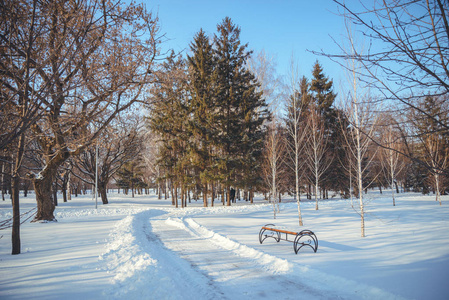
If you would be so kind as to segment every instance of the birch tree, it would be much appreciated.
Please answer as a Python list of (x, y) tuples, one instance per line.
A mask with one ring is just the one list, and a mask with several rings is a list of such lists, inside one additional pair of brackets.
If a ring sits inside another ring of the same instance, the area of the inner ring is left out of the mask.
[(399, 193), (398, 189), (397, 180), (398, 175), (404, 167), (404, 157), (399, 153), (403, 152), (403, 144), (400, 136), (394, 125), (389, 122), (391, 124), (386, 123), (383, 132), (381, 132), (381, 136), (382, 144), (387, 147), (381, 149), (380, 154), (380, 161), (382, 165), (385, 179), (389, 182), (392, 195), (392, 201), (394, 207), (396, 205), (395, 196), (395, 191)]
[(280, 190), (282, 170), (282, 164), (285, 153), (285, 142), (283, 141), (283, 137), (280, 125), (276, 117), (272, 117), (269, 126), (265, 144), (263, 169), (265, 182), (269, 189), (270, 193), (270, 201), (273, 206), (274, 219), (276, 219), (276, 213), (280, 211), (278, 200), (278, 194)]
[[(365, 238), (365, 206), (363, 194), (364, 186), (364, 177), (367, 173), (374, 156), (368, 154), (371, 146), (377, 117), (373, 112), (371, 99), (361, 91), (359, 80), (360, 64), (354, 59), (348, 62), (348, 81), (351, 87), (349, 94), (346, 100), (347, 105), (345, 109), (346, 118), (351, 125), (350, 132), (344, 132), (349, 152), (351, 157), (350, 161), (352, 164), (351, 168), (355, 171), (358, 202), (358, 206), (356, 209), (361, 218), (361, 236)], [(346, 29), (348, 33), (349, 50), (356, 55), (358, 50), (348, 23)]]
[(291, 62), (290, 79), (290, 95), (287, 99), (287, 108), (286, 129), (288, 137), (286, 140), (287, 142), (287, 156), (289, 157), (291, 164), (288, 164), (295, 175), (295, 200), (297, 203), (298, 210), (299, 226), (303, 226), (300, 204), (300, 182), (303, 173), (301, 171), (302, 167), (304, 166), (305, 160), (300, 158), (304, 147), (304, 143), (306, 132), (304, 128), (306, 124), (304, 111), (310, 101), (308, 98), (308, 90), (309, 86), (306, 77), (299, 78), (299, 72), (293, 61)]
[(310, 172), (309, 181), (314, 185), (315, 191), (315, 210), (319, 209), (318, 201), (319, 197), (319, 190), (322, 177), (332, 163), (332, 157), (328, 153), (328, 137), (325, 132), (325, 127), (318, 110), (319, 108), (312, 104), (312, 106), (308, 113), (306, 132), (307, 136), (305, 143), (306, 164)]

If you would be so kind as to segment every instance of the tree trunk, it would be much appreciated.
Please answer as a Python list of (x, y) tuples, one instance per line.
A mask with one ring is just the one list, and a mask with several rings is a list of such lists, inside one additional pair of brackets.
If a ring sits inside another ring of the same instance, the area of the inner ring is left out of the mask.
[[(395, 206), (395, 202), (394, 189), (393, 184), (395, 184), (395, 182), (393, 178), (392, 180), (391, 186), (392, 190), (392, 194), (393, 206)], [(396, 185), (396, 191), (397, 189), (397, 183)]]
[(19, 187), (19, 177), (17, 173), (14, 173), (11, 179), (12, 181), (12, 201), (13, 213), (12, 236), (12, 255), (21, 254), (20, 229), (20, 218), (19, 195), (20, 190)]
[(108, 204), (107, 193), (106, 184), (99, 182), (98, 185), (98, 193), (99, 193), (103, 204)]
[(2, 162), (1, 179), (0, 185), (1, 188), (2, 200), (5, 201), (5, 184), (4, 180), (5, 164), (7, 163), (3, 162)]
[(203, 205), (204, 207), (208, 207), (207, 197), (208, 193), (207, 183), (203, 185)]
[(174, 195), (175, 207), (178, 208), (178, 194), (177, 196), (178, 191), (177, 191), (178, 189), (176, 185), (175, 185), (173, 189), (174, 191)]
[(24, 191), (24, 197), (27, 197), (28, 195), (28, 189), (29, 188), (25, 187), (23, 193)]
[(63, 198), (63, 202), (67, 202), (67, 185), (65, 185), (67, 184), (63, 185), (62, 192)]
[(213, 207), (215, 201), (216, 195), (216, 188), (214, 184), (215, 183), (211, 183), (211, 203)]
[(40, 221), (56, 221), (54, 216), (55, 204), (52, 193), (52, 185), (54, 181), (56, 171), (47, 168), (45, 174), (31, 179), (33, 183), (36, 195), (37, 207), (37, 213), (33, 221), (33, 222)]
[(56, 181), (53, 185), (53, 195), (54, 205), (57, 206), (58, 206), (57, 191), (58, 191), (57, 189), (57, 185)]
[(68, 192), (67, 196), (67, 200), (73, 200), (71, 199), (72, 191), (71, 175), (71, 173), (68, 174), (67, 188), (67, 192)]
[(185, 206), (185, 195), (184, 184), (181, 184), (180, 190), (181, 196), (181, 208), (184, 208)]

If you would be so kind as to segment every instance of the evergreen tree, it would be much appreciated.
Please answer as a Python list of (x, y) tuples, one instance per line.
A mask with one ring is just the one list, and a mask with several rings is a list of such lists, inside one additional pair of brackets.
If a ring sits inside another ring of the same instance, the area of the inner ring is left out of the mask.
[(182, 57), (178, 57), (172, 52), (156, 74), (157, 80), (153, 88), (153, 95), (151, 100), (149, 121), (150, 129), (158, 133), (161, 138), (160, 162), (166, 171), (165, 174), (166, 179), (172, 180), (173, 186), (175, 193), (175, 205), (177, 205), (177, 188), (186, 182), (186, 178), (189, 174), (186, 171), (188, 158), (186, 154), (187, 144), (189, 134), (187, 130), (187, 121), (189, 117), (187, 105), (187, 82), (185, 65), (185, 61)]
[(224, 145), (220, 148), (222, 155), (219, 162), (221, 179), (227, 190), (228, 205), (230, 205), (229, 197), (231, 184), (237, 186), (237, 179), (240, 175), (247, 182), (254, 180), (254, 171), (258, 169), (257, 158), (262, 155), (263, 135), (262, 124), (268, 117), (265, 100), (261, 97), (262, 93), (256, 91), (257, 83), (253, 74), (247, 69), (245, 64), (252, 52), (246, 50), (248, 44), (242, 45), (240, 41), (240, 28), (227, 17), (217, 27), (218, 34), (214, 37), (215, 47), (214, 51), (215, 63), (215, 75), (216, 83), (215, 94), (219, 114), (216, 119), (217, 126), (223, 130), (222, 134), (218, 136), (216, 141), (218, 145)]
[(324, 75), (322, 67), (318, 61), (316, 61), (312, 73), (313, 77), (311, 81), (310, 88), (314, 100), (316, 104), (319, 109), (320, 113), (325, 115), (330, 111), (336, 97), (336, 95), (333, 91), (333, 81)]
[(203, 30), (200, 30), (195, 36), (193, 41), (190, 46), (192, 55), (188, 56), (189, 72), (189, 79), (190, 83), (189, 88), (190, 95), (189, 108), (191, 118), (188, 125), (188, 130), (192, 133), (192, 138), (189, 147), (191, 162), (193, 169), (194, 184), (201, 184), (203, 195), (204, 206), (207, 206), (208, 183), (213, 179), (213, 170), (212, 159), (213, 143), (216, 136), (218, 136), (218, 128), (214, 125), (214, 121), (216, 113), (215, 104), (215, 100), (213, 92), (214, 84), (213, 76), (214, 72), (213, 55), (212, 46)]
[(143, 170), (144, 166), (142, 163), (141, 159), (137, 159), (124, 164), (122, 167), (117, 173), (117, 178), (116, 182), (119, 187), (125, 190), (126, 195), (130, 189), (133, 197), (134, 197), (136, 189), (143, 186), (146, 186), (142, 179), (143, 177)]
[(324, 123), (324, 127), (329, 145), (327, 155), (332, 157), (332, 161), (331, 165), (323, 176), (323, 194), (325, 194), (323, 198), (327, 198), (327, 190), (331, 190), (340, 191), (346, 194), (349, 179), (343, 165), (345, 155), (342, 141), (344, 140), (342, 133), (342, 129), (346, 128), (347, 121), (344, 120), (344, 114), (340, 111), (334, 108), (333, 105), (337, 95), (333, 91), (333, 81), (326, 77), (320, 63), (316, 61), (313, 68), (312, 75), (313, 76), (310, 85), (311, 99), (315, 104)]

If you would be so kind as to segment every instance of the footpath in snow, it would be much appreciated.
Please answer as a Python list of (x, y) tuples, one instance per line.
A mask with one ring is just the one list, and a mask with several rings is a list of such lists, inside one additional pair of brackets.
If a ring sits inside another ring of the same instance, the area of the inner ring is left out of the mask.
[[(123, 297), (157, 299), (252, 299), (256, 298), (267, 299), (296, 299), (300, 298), (315, 299), (402, 299), (398, 296), (357, 282), (311, 270), (306, 267), (276, 257), (246, 246), (214, 232), (200, 225), (191, 217), (183, 218), (170, 217), (157, 211), (147, 211), (126, 218), (118, 224), (112, 238), (110, 251), (102, 257), (110, 262), (108, 267), (116, 271), (116, 288), (111, 291), (110, 296), (117, 298)], [(114, 245), (121, 245), (121, 248), (114, 248)], [(286, 247), (285, 251), (291, 251), (290, 247)]]
[[(302, 210), (307, 229), (313, 230), (320, 241), (317, 254), (305, 247), (295, 256), (291, 243), (268, 240), (261, 245), (257, 239), (261, 225), (272, 223), (297, 231), (297, 203), (281, 203), (281, 212), (274, 221), (272, 207), (261, 200), (255, 205), (247, 205), (243, 202), (231, 207), (202, 208), (196, 203), (185, 209), (171, 208), (169, 201), (157, 200), (154, 196), (132, 199), (117, 195), (111, 198), (111, 204), (94, 210), (90, 199), (84, 198), (61, 204), (56, 213), (58, 222), (45, 224), (27, 223), (22, 226), (22, 255), (10, 256), (10, 232), (3, 231), (0, 241), (0, 299), (174, 299), (447, 299), (449, 288), (444, 284), (449, 268), (449, 211), (434, 204), (431, 197), (412, 194), (398, 196), (396, 208), (392, 206), (388, 198), (375, 194), (367, 204), (367, 238), (359, 238), (359, 218), (347, 200), (322, 201), (319, 212), (314, 210), (314, 203), (302, 202)], [(0, 203), (0, 216), (2, 220), (10, 216), (10, 207), (5, 203)], [(27, 198), (22, 204), (23, 211), (29, 210), (35, 203)]]

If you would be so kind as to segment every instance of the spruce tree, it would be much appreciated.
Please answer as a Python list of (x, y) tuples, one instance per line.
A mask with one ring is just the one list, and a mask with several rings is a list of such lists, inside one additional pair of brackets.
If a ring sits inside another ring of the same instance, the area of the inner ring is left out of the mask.
[[(170, 179), (176, 195), (177, 189), (180, 185), (185, 184), (187, 179), (188, 174), (186, 171), (188, 158), (186, 154), (187, 144), (189, 135), (186, 124), (188, 119), (187, 98), (187, 82), (185, 66), (185, 61), (182, 57), (176, 56), (173, 52), (162, 65), (160, 71), (156, 73), (157, 80), (153, 88), (153, 95), (151, 101), (149, 123), (151, 129), (159, 134), (161, 138), (161, 145), (159, 162), (165, 170), (165, 179)], [(177, 206), (177, 197), (175, 196), (175, 203)]]
[(346, 121), (345, 121), (341, 112), (333, 107), (334, 102), (337, 96), (333, 91), (333, 81), (325, 76), (323, 68), (317, 60), (313, 66), (312, 79), (310, 85), (310, 89), (312, 101), (314, 102), (323, 121), (329, 145), (327, 155), (332, 157), (332, 163), (324, 175), (322, 186), (324, 194), (328, 190), (339, 190), (346, 193), (348, 180), (342, 164), (344, 160), (344, 149), (341, 142), (343, 140), (342, 130)]
[(264, 100), (256, 90), (257, 84), (255, 78), (247, 68), (245, 64), (251, 53), (247, 49), (247, 44), (242, 45), (240, 41), (240, 28), (232, 22), (231, 18), (227, 17), (217, 27), (218, 34), (214, 37), (215, 47), (214, 51), (215, 63), (215, 76), (216, 82), (215, 95), (217, 102), (218, 114), (216, 122), (223, 131), (216, 141), (221, 147), (222, 156), (219, 160), (221, 179), (227, 190), (227, 205), (230, 205), (229, 197), (231, 185), (237, 185), (237, 179), (240, 175), (245, 179), (249, 179), (257, 168), (254, 159), (261, 156), (263, 130), (262, 125), (268, 114)]
[(214, 73), (213, 54), (212, 47), (207, 36), (202, 29), (195, 36), (193, 41), (190, 46), (192, 54), (188, 56), (189, 72), (189, 90), (190, 94), (189, 105), (189, 109), (191, 118), (188, 125), (188, 130), (192, 133), (189, 149), (191, 160), (194, 184), (201, 184), (203, 195), (204, 206), (207, 206), (208, 183), (213, 180), (213, 167), (212, 162), (214, 139), (217, 135), (218, 129), (214, 124), (215, 114), (216, 114), (214, 93), (213, 95), (214, 82), (213, 77)]
[(312, 91), (313, 98), (321, 114), (325, 114), (330, 111), (336, 97), (336, 95), (333, 91), (333, 81), (324, 75), (322, 67), (318, 61), (316, 61), (312, 73), (313, 77), (311, 81), (310, 88), (311, 93)]

